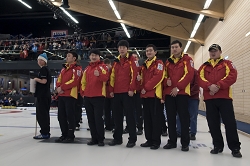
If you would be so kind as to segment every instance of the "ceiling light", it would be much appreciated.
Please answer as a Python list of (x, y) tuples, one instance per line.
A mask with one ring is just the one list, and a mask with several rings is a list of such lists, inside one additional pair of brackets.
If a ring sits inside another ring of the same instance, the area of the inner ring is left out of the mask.
[(135, 47), (136, 53), (137, 53), (139, 57), (141, 57), (137, 49)]
[(212, 1), (213, 0), (206, 0), (205, 4), (203, 8), (204, 9), (208, 9)]
[(21, 1), (23, 0), (17, 0), (20, 2), (24, 5), (30, 9), (32, 9), (32, 7), (25, 2)]
[(75, 18), (66, 11), (63, 7), (59, 7), (64, 13), (72, 19), (75, 23), (79, 23)]
[(125, 32), (128, 38), (132, 38), (131, 37), (126, 27), (123, 23), (120, 23), (123, 28), (123, 29)]
[(110, 5), (114, 12), (117, 18), (117, 19), (121, 19), (121, 17), (118, 11), (117, 10), (115, 5), (113, 1), (112, 0), (108, 0)]
[(191, 43), (191, 41), (188, 41), (185, 48), (183, 52), (186, 53)]

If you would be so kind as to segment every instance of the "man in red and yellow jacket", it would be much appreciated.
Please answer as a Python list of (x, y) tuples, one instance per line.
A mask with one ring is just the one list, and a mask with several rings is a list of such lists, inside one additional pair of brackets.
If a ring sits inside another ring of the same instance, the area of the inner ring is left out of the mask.
[(176, 148), (177, 137), (176, 128), (176, 116), (178, 112), (180, 118), (181, 126), (181, 137), (182, 151), (189, 151), (189, 144), (190, 140), (189, 135), (189, 120), (188, 105), (188, 101), (190, 94), (190, 83), (193, 78), (194, 73), (193, 62), (192, 58), (187, 55), (182, 53), (182, 42), (176, 40), (171, 43), (171, 50), (172, 54), (166, 62), (166, 73), (164, 83), (164, 88), (165, 104), (167, 112), (168, 123), (169, 131), (169, 139), (167, 144), (162, 148), (169, 149)]
[(157, 59), (156, 55), (157, 53), (157, 49), (155, 45), (151, 44), (150, 44), (146, 46), (146, 55), (148, 58), (143, 65), (141, 71), (142, 80), (141, 81), (142, 85), (141, 96), (143, 104), (144, 120), (144, 126), (146, 142), (140, 145), (142, 147), (150, 147), (150, 149), (155, 150), (159, 148), (161, 143), (162, 123), (163, 111), (161, 106), (162, 92), (162, 83), (165, 74), (164, 65), (162, 61)]
[(84, 96), (86, 113), (87, 113), (88, 122), (90, 129), (91, 137), (92, 139), (86, 144), (90, 145), (94, 145), (98, 144), (98, 146), (104, 146), (104, 122), (102, 117), (103, 115), (104, 102), (106, 95), (106, 82), (109, 78), (109, 74), (107, 66), (101, 61), (100, 60), (100, 51), (97, 49), (94, 49), (90, 50), (90, 56), (89, 54), (90, 61), (89, 65), (85, 68), (82, 79), (81, 84), (81, 95)]
[(221, 48), (218, 44), (212, 44), (209, 48), (210, 59), (201, 66), (198, 71), (198, 82), (199, 86), (203, 88), (204, 100), (206, 104), (206, 116), (208, 124), (213, 141), (214, 148), (209, 152), (212, 154), (217, 154), (223, 151), (224, 145), (223, 138), (221, 132), (220, 123), (221, 118), (225, 126), (227, 141), (229, 149), (232, 151), (232, 155), (239, 158), (242, 157), (240, 150), (240, 144), (238, 136), (237, 129), (232, 100), (232, 90), (231, 86), (236, 82), (237, 76), (237, 71), (232, 62), (231, 61), (222, 59), (221, 54), (222, 53)]
[(115, 130), (113, 135), (114, 139), (108, 145), (113, 146), (122, 144), (123, 124), (123, 110), (126, 117), (126, 121), (128, 126), (129, 132), (129, 140), (126, 147), (130, 148), (134, 147), (137, 140), (136, 129), (136, 125), (134, 113), (133, 98), (134, 93), (136, 89), (136, 82), (137, 72), (136, 61), (134, 57), (127, 52), (128, 51), (129, 43), (125, 40), (121, 40), (118, 44), (118, 50), (120, 54), (114, 62), (111, 73), (110, 78), (110, 91), (111, 97), (114, 97), (114, 104), (113, 111), (115, 126)]
[(56, 89), (59, 97), (58, 98), (58, 119), (60, 126), (62, 134), (62, 136), (54, 141), (59, 142), (67, 143), (74, 142), (75, 135), (74, 134), (76, 122), (75, 121), (75, 108), (78, 96), (78, 90), (80, 85), (80, 81), (82, 74), (82, 68), (78, 65), (76, 63), (78, 56), (75, 52), (68, 52), (66, 59), (67, 64), (63, 64), (63, 69), (62, 69), (60, 74), (58, 77), (56, 84)]

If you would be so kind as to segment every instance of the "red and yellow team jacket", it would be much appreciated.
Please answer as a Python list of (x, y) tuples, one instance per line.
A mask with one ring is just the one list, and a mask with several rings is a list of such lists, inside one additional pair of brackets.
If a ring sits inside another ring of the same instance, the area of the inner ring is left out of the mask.
[(130, 91), (135, 91), (136, 89), (137, 71), (138, 71), (137, 67), (139, 67), (138, 61), (131, 55), (130, 55), (127, 53), (126, 57), (123, 58), (119, 55), (117, 59), (114, 60), (114, 63), (111, 71), (110, 80), (110, 92), (119, 93), (124, 93)]
[(58, 96), (67, 96), (72, 97), (76, 99), (77, 99), (79, 86), (80, 86), (80, 82), (82, 75), (82, 70), (81, 66), (80, 66), (75, 63), (74, 63), (70, 65), (66, 63), (67, 64), (63, 64), (63, 69), (62, 69), (60, 74), (57, 80), (56, 85), (57, 89), (60, 86), (63, 91), (63, 93), (62, 94), (58, 94)]
[(146, 92), (145, 94), (141, 94), (141, 98), (158, 97), (156, 98), (162, 99), (162, 82), (164, 78), (165, 74), (164, 65), (162, 61), (161, 60), (157, 60), (155, 55), (155, 57), (151, 60), (146, 60), (142, 67), (141, 72), (142, 79), (141, 83), (142, 87)]
[[(101, 61), (97, 61), (99, 62), (90, 62), (88, 66), (85, 68), (81, 82), (81, 94), (82, 96), (91, 97), (97, 97), (106, 96), (106, 80), (107, 82), (109, 78), (109, 74), (107, 66)], [(99, 71), (99, 76), (95, 76), (94, 73), (95, 69)]]
[[(164, 96), (166, 95), (170, 95), (172, 89), (176, 87), (180, 90), (179, 91), (178, 94), (185, 95), (190, 95), (190, 83), (193, 78), (194, 74), (194, 64), (192, 58), (190, 57), (186, 54), (182, 54), (180, 58), (175, 58), (173, 57), (175, 56), (171, 55), (166, 62), (165, 67), (166, 72), (164, 82), (164, 93), (163, 91)], [(171, 86), (168, 86), (167, 83), (167, 79), (170, 79), (171, 81)]]
[[(237, 71), (230, 60), (225, 60), (220, 57), (219, 59), (215, 60), (210, 59), (201, 66), (198, 71), (198, 82), (199, 86), (203, 88), (203, 90), (204, 100), (220, 98), (228, 99), (232, 99), (232, 90), (231, 85), (235, 83), (237, 78)], [(219, 91), (213, 95), (208, 94), (210, 91), (208, 87), (213, 84), (215, 84), (219, 87)]]

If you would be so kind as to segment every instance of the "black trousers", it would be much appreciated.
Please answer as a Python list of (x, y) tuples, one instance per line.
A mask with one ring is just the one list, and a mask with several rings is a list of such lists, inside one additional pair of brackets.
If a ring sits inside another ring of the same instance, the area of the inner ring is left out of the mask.
[(136, 125), (138, 130), (143, 130), (143, 116), (142, 111), (143, 113), (142, 108), (142, 99), (140, 97), (140, 92), (136, 92), (136, 94), (134, 94), (134, 100), (135, 104), (134, 105), (136, 117)]
[(113, 111), (115, 126), (115, 132), (114, 130), (113, 138), (117, 141), (121, 142), (122, 141), (123, 127), (123, 117), (124, 117), (123, 113), (125, 114), (126, 118), (126, 122), (129, 129), (129, 143), (135, 143), (137, 140), (136, 130), (136, 126), (134, 110), (134, 104), (133, 97), (128, 96), (128, 93), (115, 93), (114, 96), (113, 101), (114, 107)]
[(182, 146), (189, 146), (190, 141), (189, 130), (190, 119), (188, 109), (188, 102), (189, 96), (187, 95), (178, 95), (175, 97), (169, 96), (171, 95), (166, 95), (166, 100), (165, 105), (167, 112), (168, 125), (169, 137), (168, 143), (175, 145), (176, 145), (177, 141), (176, 123), (176, 119), (177, 113), (179, 114), (181, 126), (181, 142)]
[(163, 111), (162, 108), (161, 104), (160, 99), (156, 98), (143, 98), (143, 105), (144, 121), (144, 125), (145, 137), (148, 143), (151, 144), (159, 146), (161, 143), (162, 124)]
[(105, 127), (108, 129), (112, 130), (114, 127), (114, 120), (113, 115), (112, 111), (113, 113), (112, 104), (112, 98), (105, 98), (104, 111), (104, 117), (105, 117), (104, 119), (105, 123)]
[(62, 134), (62, 136), (70, 138), (75, 138), (74, 132), (75, 130), (75, 108), (77, 100), (78, 99), (76, 99), (72, 97), (60, 96), (58, 99), (58, 119)]
[(210, 99), (212, 100), (207, 100), (205, 101), (206, 105), (206, 116), (209, 128), (213, 141), (213, 145), (216, 147), (223, 148), (224, 144), (222, 135), (221, 130), (221, 118), (225, 126), (226, 136), (226, 137), (229, 149), (231, 150), (238, 149), (239, 151), (241, 143), (240, 144), (237, 131), (237, 127), (235, 118), (233, 105), (232, 100), (228, 99)]
[(78, 98), (76, 104), (75, 117), (76, 127), (80, 127), (80, 123), (79, 125), (82, 116), (82, 112), (83, 100), (82, 96), (78, 93)]
[(105, 97), (84, 97), (85, 103), (85, 107), (87, 115), (89, 127), (90, 127), (90, 131), (93, 142), (94, 141), (102, 142), (105, 139), (104, 134), (104, 129), (103, 110)]
[(50, 115), (49, 113), (50, 111), (51, 97), (37, 97), (36, 100), (36, 116), (38, 123), (40, 127), (41, 128), (40, 133), (44, 135), (50, 134)]

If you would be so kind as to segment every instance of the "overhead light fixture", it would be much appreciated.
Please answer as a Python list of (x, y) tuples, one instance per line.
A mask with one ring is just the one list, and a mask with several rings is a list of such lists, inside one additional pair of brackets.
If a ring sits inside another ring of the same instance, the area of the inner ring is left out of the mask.
[(75, 23), (79, 23), (75, 18), (66, 11), (63, 7), (59, 7), (64, 13), (72, 19)]
[(204, 9), (208, 9), (212, 1), (213, 0), (206, 0), (205, 4), (203, 8)]
[(25, 2), (21, 1), (23, 0), (17, 0), (20, 2), (24, 5), (30, 9), (32, 9), (32, 7)]
[(131, 37), (125, 25), (126, 24), (120, 23), (123, 28), (123, 29), (125, 32), (128, 38), (132, 38)]
[(196, 23), (190, 36), (190, 38), (193, 38), (195, 35), (204, 17), (204, 15), (202, 14), (200, 14), (198, 19)]
[(250, 35), (250, 31), (244, 36), (246, 37)]
[(183, 52), (186, 53), (191, 43), (191, 41), (188, 41)]
[(230, 57), (228, 56), (227, 56), (223, 59), (228, 59)]
[[(121, 17), (117, 9), (116, 8), (116, 7), (113, 1), (112, 0), (108, 0), (108, 1), (116, 16), (118, 20), (121, 20)], [(125, 25), (122, 23), (120, 23), (123, 28), (123, 29), (125, 32), (128, 38), (131, 38), (130, 34), (129, 34), (127, 29)]]
[(117, 18), (117, 19), (121, 19), (121, 17), (118, 11), (117, 10), (115, 5), (113, 1), (112, 0), (108, 0), (110, 5), (114, 12)]

